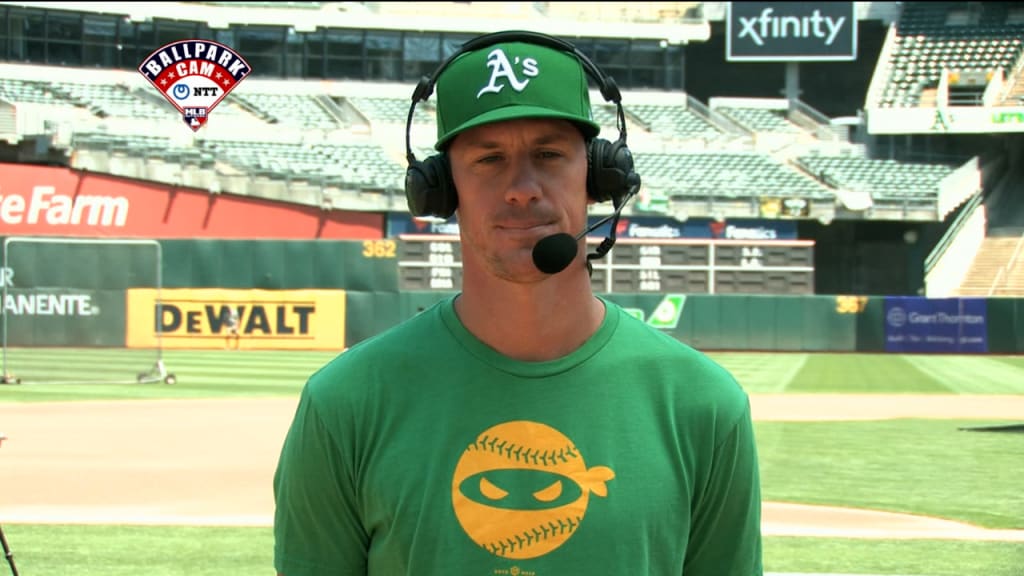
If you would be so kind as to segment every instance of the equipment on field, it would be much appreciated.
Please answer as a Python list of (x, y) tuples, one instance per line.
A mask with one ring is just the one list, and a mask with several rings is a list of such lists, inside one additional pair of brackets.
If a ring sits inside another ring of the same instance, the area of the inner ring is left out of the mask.
[[(161, 290), (162, 246), (155, 240), (54, 238), (46, 237), (7, 237), (3, 243), (3, 259), (0, 263), (0, 285), (3, 291), (0, 306), (0, 337), (2, 341), (1, 384), (60, 383), (175, 383), (177, 378), (167, 370), (162, 357), (159, 296), (154, 310), (129, 310), (126, 304), (129, 292), (134, 289)], [(127, 325), (131, 322), (156, 331), (155, 345), (135, 346), (126, 340)]]
[[(13, 576), (18, 576), (18, 572), (14, 561), (13, 556), (1, 527), (0, 528), (0, 544), (2, 547), (4, 555), (11, 569)], [(0, 433), (0, 447), (6, 438), (4, 434)]]
[(13, 576), (18, 576), (18, 572), (13, 558), (13, 555), (10, 549), (1, 527), (0, 528), (0, 544), (2, 544), (4, 554), (11, 569)]

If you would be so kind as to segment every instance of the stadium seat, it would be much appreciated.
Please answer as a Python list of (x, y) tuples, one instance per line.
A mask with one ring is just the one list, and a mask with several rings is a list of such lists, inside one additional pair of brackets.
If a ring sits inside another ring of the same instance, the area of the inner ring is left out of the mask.
[(1022, 39), (1024, 35), (1024, 24), (1012, 24), (1007, 21), (1008, 8), (1005, 3), (906, 2), (897, 24), (894, 49), (885, 65), (886, 84), (878, 98), (878, 105), (887, 108), (920, 106), (922, 90), (937, 87), (943, 73), (955, 71), (991, 72), (1001, 70), (1007, 73), (1022, 54)]
[(685, 106), (664, 104), (631, 104), (628, 108), (630, 114), (642, 123), (653, 133), (679, 139), (698, 139), (714, 140), (724, 136), (723, 132), (715, 126)]
[(715, 110), (744, 127), (754, 132), (777, 133), (785, 133), (789, 134), (800, 133), (801, 129), (787, 119), (784, 112), (780, 110), (760, 108), (729, 107), (723, 106), (714, 108)]
[(889, 201), (918, 200), (932, 202), (938, 199), (938, 186), (942, 179), (952, 173), (955, 167), (944, 164), (933, 164), (911, 163), (885, 159), (873, 159), (851, 156), (806, 155), (794, 159), (796, 164), (825, 184), (838, 189), (864, 191), (869, 192), (875, 202), (882, 203)]
[(134, 96), (126, 87), (101, 84), (90, 84), (56, 81), (49, 86), (54, 92), (71, 102), (84, 107), (101, 117), (119, 117), (141, 119), (166, 119), (170, 116), (177, 115), (177, 111), (169, 105), (165, 106), (160, 106)]
[(765, 155), (755, 153), (733, 152), (702, 152), (698, 153), (639, 153), (635, 155), (638, 170), (652, 186), (666, 191), (670, 197), (752, 199), (767, 195), (816, 199), (829, 199), (833, 197), (826, 187)]
[[(353, 106), (372, 123), (403, 124), (407, 122), (411, 103), (408, 99), (379, 97), (349, 96), (344, 99)], [(414, 123), (421, 124), (432, 124), (434, 120), (432, 110), (429, 104), (417, 105), (413, 119)]]
[(232, 94), (231, 98), (235, 99), (254, 112), (260, 117), (272, 123), (284, 124), (305, 129), (312, 128), (317, 129), (332, 130), (340, 127), (339, 121), (315, 101), (314, 97), (300, 94), (266, 93), (248, 91), (237, 95)]
[(61, 97), (46, 89), (46, 84), (41, 82), (0, 78), (0, 97), (13, 102), (33, 103), (44, 104), (65, 103)]

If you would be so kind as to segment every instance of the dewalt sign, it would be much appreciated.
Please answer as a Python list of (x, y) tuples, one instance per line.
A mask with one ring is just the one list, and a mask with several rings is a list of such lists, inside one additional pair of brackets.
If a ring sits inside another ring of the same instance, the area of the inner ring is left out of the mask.
[(126, 341), (128, 348), (155, 348), (159, 342), (165, 348), (195, 349), (224, 348), (226, 340), (232, 333), (230, 320), (232, 309), (237, 313), (238, 349), (275, 349), (340, 350), (344, 348), (345, 322), (345, 290), (281, 290), (183, 289), (139, 289), (127, 290)]

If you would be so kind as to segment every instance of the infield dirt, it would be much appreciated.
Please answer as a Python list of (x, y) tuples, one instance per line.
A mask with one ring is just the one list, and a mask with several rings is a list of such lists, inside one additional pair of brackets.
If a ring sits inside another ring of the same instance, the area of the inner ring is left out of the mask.
[[(185, 400), (0, 404), (0, 432), (8, 437), (0, 454), (0, 522), (13, 523), (160, 524), (270, 526), (273, 512), (271, 481), (281, 443), (294, 412), (296, 399), (248, 399), (244, 400)], [(1020, 419), (1024, 411), (1024, 396), (814, 395), (751, 395), (753, 418), (759, 421), (862, 420), (895, 418)], [(767, 536), (808, 536), (893, 539), (912, 538), (1024, 541), (1024, 530), (990, 530), (948, 520), (895, 513), (765, 501), (762, 532)]]

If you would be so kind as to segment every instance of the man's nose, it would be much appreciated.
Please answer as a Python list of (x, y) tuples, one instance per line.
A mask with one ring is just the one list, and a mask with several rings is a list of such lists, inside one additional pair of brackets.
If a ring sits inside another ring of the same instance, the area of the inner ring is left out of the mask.
[(514, 161), (510, 171), (511, 173), (505, 192), (505, 198), (506, 202), (526, 205), (542, 194), (542, 175), (530, 158), (521, 158)]

